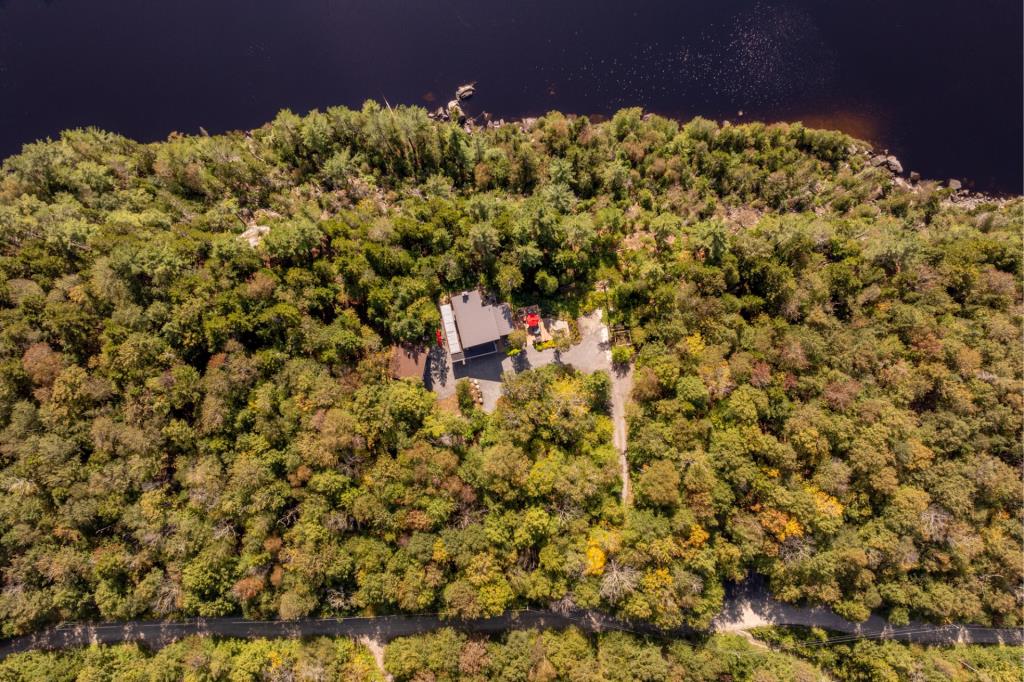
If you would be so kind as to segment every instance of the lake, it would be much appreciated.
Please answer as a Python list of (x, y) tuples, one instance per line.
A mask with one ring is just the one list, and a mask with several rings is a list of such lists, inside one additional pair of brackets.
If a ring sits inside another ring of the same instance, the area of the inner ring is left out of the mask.
[(258, 126), (284, 107), (299, 112), (341, 104), (357, 107), (367, 97), (434, 108), (448, 99), (457, 84), (477, 80), (478, 90), (467, 111), (512, 119), (556, 109), (573, 113), (607, 115), (626, 105), (682, 118), (700, 115), (721, 120), (802, 120), (811, 125), (839, 128), (892, 150), (908, 169), (936, 179), (959, 178), (981, 190), (1021, 193), (1024, 138), (1022, 27), (1024, 12), (1020, 0), (857, 0), (704, 0), (575, 1), (359, 0), (0, 0), (0, 157), (16, 153), (24, 142), (54, 136), (64, 128), (93, 125), (146, 141), (164, 138), (170, 132), (220, 131)]

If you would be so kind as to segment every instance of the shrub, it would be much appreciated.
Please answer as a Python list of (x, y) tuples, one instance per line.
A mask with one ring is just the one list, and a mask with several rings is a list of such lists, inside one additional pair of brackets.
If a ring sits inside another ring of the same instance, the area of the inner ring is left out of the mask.
[(611, 350), (613, 364), (622, 366), (627, 365), (631, 362), (635, 353), (633, 346), (620, 345), (622, 346), (616, 346)]
[(475, 409), (476, 405), (471, 384), (468, 379), (459, 379), (456, 383), (456, 395), (460, 409), (463, 413), (467, 413)]

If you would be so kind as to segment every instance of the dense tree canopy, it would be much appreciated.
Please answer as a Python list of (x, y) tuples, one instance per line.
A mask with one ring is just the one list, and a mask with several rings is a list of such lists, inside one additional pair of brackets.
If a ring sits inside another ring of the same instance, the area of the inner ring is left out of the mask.
[(136, 644), (99, 646), (56, 652), (31, 652), (13, 655), (0, 662), (0, 679), (4, 682), (179, 682), (183, 680), (201, 680), (213, 682), (251, 682), (276, 681), (315, 682), (383, 682), (384, 678), (368, 649), (347, 638), (319, 638), (307, 640), (240, 640), (191, 637), (152, 652)]
[(385, 649), (384, 666), (397, 682), (724, 682), (817, 682), (821, 680), (891, 682), (902, 680), (969, 681), (979, 679), (1009, 682), (1019, 680), (1021, 647), (989, 646), (930, 647), (864, 640), (853, 643), (816, 646), (826, 638), (823, 632), (793, 634), (781, 631), (768, 631), (758, 634), (783, 649), (782, 653), (735, 634), (718, 634), (699, 642), (653, 640), (618, 631), (588, 637), (573, 627), (565, 631), (516, 630), (494, 640), (472, 637), (450, 630), (395, 640)]
[[(911, 617), (1019, 625), (1021, 569), (1021, 200), (952, 202), (947, 191), (928, 182), (912, 187), (870, 164), (866, 146), (844, 135), (787, 124), (722, 126), (699, 118), (684, 125), (630, 108), (601, 124), (553, 113), (533, 123), (467, 132), (412, 108), (386, 109), (369, 102), (359, 111), (338, 108), (301, 117), (285, 112), (257, 131), (141, 144), (97, 130), (71, 131), (4, 161), (0, 189), (0, 624), (7, 635), (57, 621), (240, 614), (264, 617), (431, 611), (478, 617), (525, 604), (590, 606), (666, 627), (707, 625), (722, 603), (725, 582), (758, 571), (781, 599), (823, 603), (856, 620), (877, 609), (899, 624)], [(387, 378), (388, 344), (432, 338), (441, 294), (479, 286), (559, 314), (610, 306), (611, 322), (630, 331), (633, 349), (616, 349), (616, 363), (636, 362), (628, 451), (636, 495), (622, 506), (605, 377), (553, 366), (510, 376), (495, 414), (446, 412), (418, 382)]]
[[(396, 682), (750, 682), (867, 682), (898, 682), (908, 680), (1017, 682), (1020, 676), (1021, 647), (962, 645), (954, 647), (931, 647), (865, 640), (821, 646), (828, 634), (820, 631), (763, 630), (756, 633), (777, 650), (738, 635), (716, 635), (694, 642), (651, 639), (621, 632), (587, 635), (573, 627), (563, 631), (516, 630), (492, 639), (465, 635), (450, 629), (394, 640), (384, 648), (383, 666)], [(294, 640), (240, 640), (191, 637), (153, 652), (135, 644), (16, 654), (0, 662), (0, 682), (169, 682), (181, 680), (208, 680), (212, 682), (254, 682), (266, 680), (304, 682), (369, 682), (386, 679), (368, 649), (346, 638)]]
[(487, 681), (518, 682), (716, 682), (720, 680), (771, 682), (796, 681), (813, 682), (822, 679), (822, 673), (812, 665), (791, 657), (756, 648), (739, 635), (718, 635), (699, 645), (680, 641), (665, 643), (646, 639), (622, 632), (613, 632), (589, 637), (574, 627), (564, 631), (519, 630), (493, 640), (475, 638), (447, 629), (426, 635), (396, 639), (387, 646), (384, 659), (385, 667), (397, 682), (483, 682)]
[(1020, 216), (965, 216), (941, 212), (915, 228), (889, 215), (826, 217), (813, 214), (766, 216), (751, 228), (725, 234), (720, 223), (699, 223), (673, 245), (636, 255), (616, 293), (639, 287), (653, 296), (620, 312), (641, 340), (629, 454), (637, 480), (637, 505), (691, 528), (719, 550), (719, 567), (746, 565), (770, 577), (773, 592), (783, 599), (823, 601), (851, 620), (860, 620), (881, 606), (900, 624), (913, 611), (942, 622), (1017, 623), (1020, 537), (1021, 346), (1020, 341)]
[(905, 680), (959, 681), (988, 680), (995, 682), (1012, 682), (1021, 678), (1023, 649), (1019, 646), (981, 646), (977, 645), (935, 646), (910, 645), (892, 641), (861, 640), (832, 642), (829, 633), (818, 629), (792, 628), (758, 628), (753, 633), (776, 650), (807, 660), (828, 671), (832, 677), (838, 680), (881, 682), (901, 682)]

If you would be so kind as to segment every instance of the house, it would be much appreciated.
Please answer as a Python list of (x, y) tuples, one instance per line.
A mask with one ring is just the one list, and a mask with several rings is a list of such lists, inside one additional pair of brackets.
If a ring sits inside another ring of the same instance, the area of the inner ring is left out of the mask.
[(401, 344), (392, 347), (389, 365), (389, 373), (392, 379), (417, 378), (425, 381), (429, 355), (426, 348), (409, 344)]
[(451, 297), (451, 301), (440, 306), (444, 336), (452, 362), (464, 364), (466, 360), (497, 353), (508, 335), (514, 327), (511, 310), (507, 304), (487, 302), (478, 290), (462, 292)]

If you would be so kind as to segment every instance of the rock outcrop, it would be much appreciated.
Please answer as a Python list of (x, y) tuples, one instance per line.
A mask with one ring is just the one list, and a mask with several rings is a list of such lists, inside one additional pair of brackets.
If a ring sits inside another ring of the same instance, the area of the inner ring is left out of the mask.
[(239, 235), (240, 239), (247, 241), (252, 248), (256, 248), (260, 243), (265, 235), (270, 232), (270, 227), (259, 225), (253, 225)]
[(885, 167), (893, 173), (899, 175), (903, 173), (903, 168), (898, 158), (893, 155), (878, 154), (872, 157), (869, 162), (872, 166), (879, 167)]

